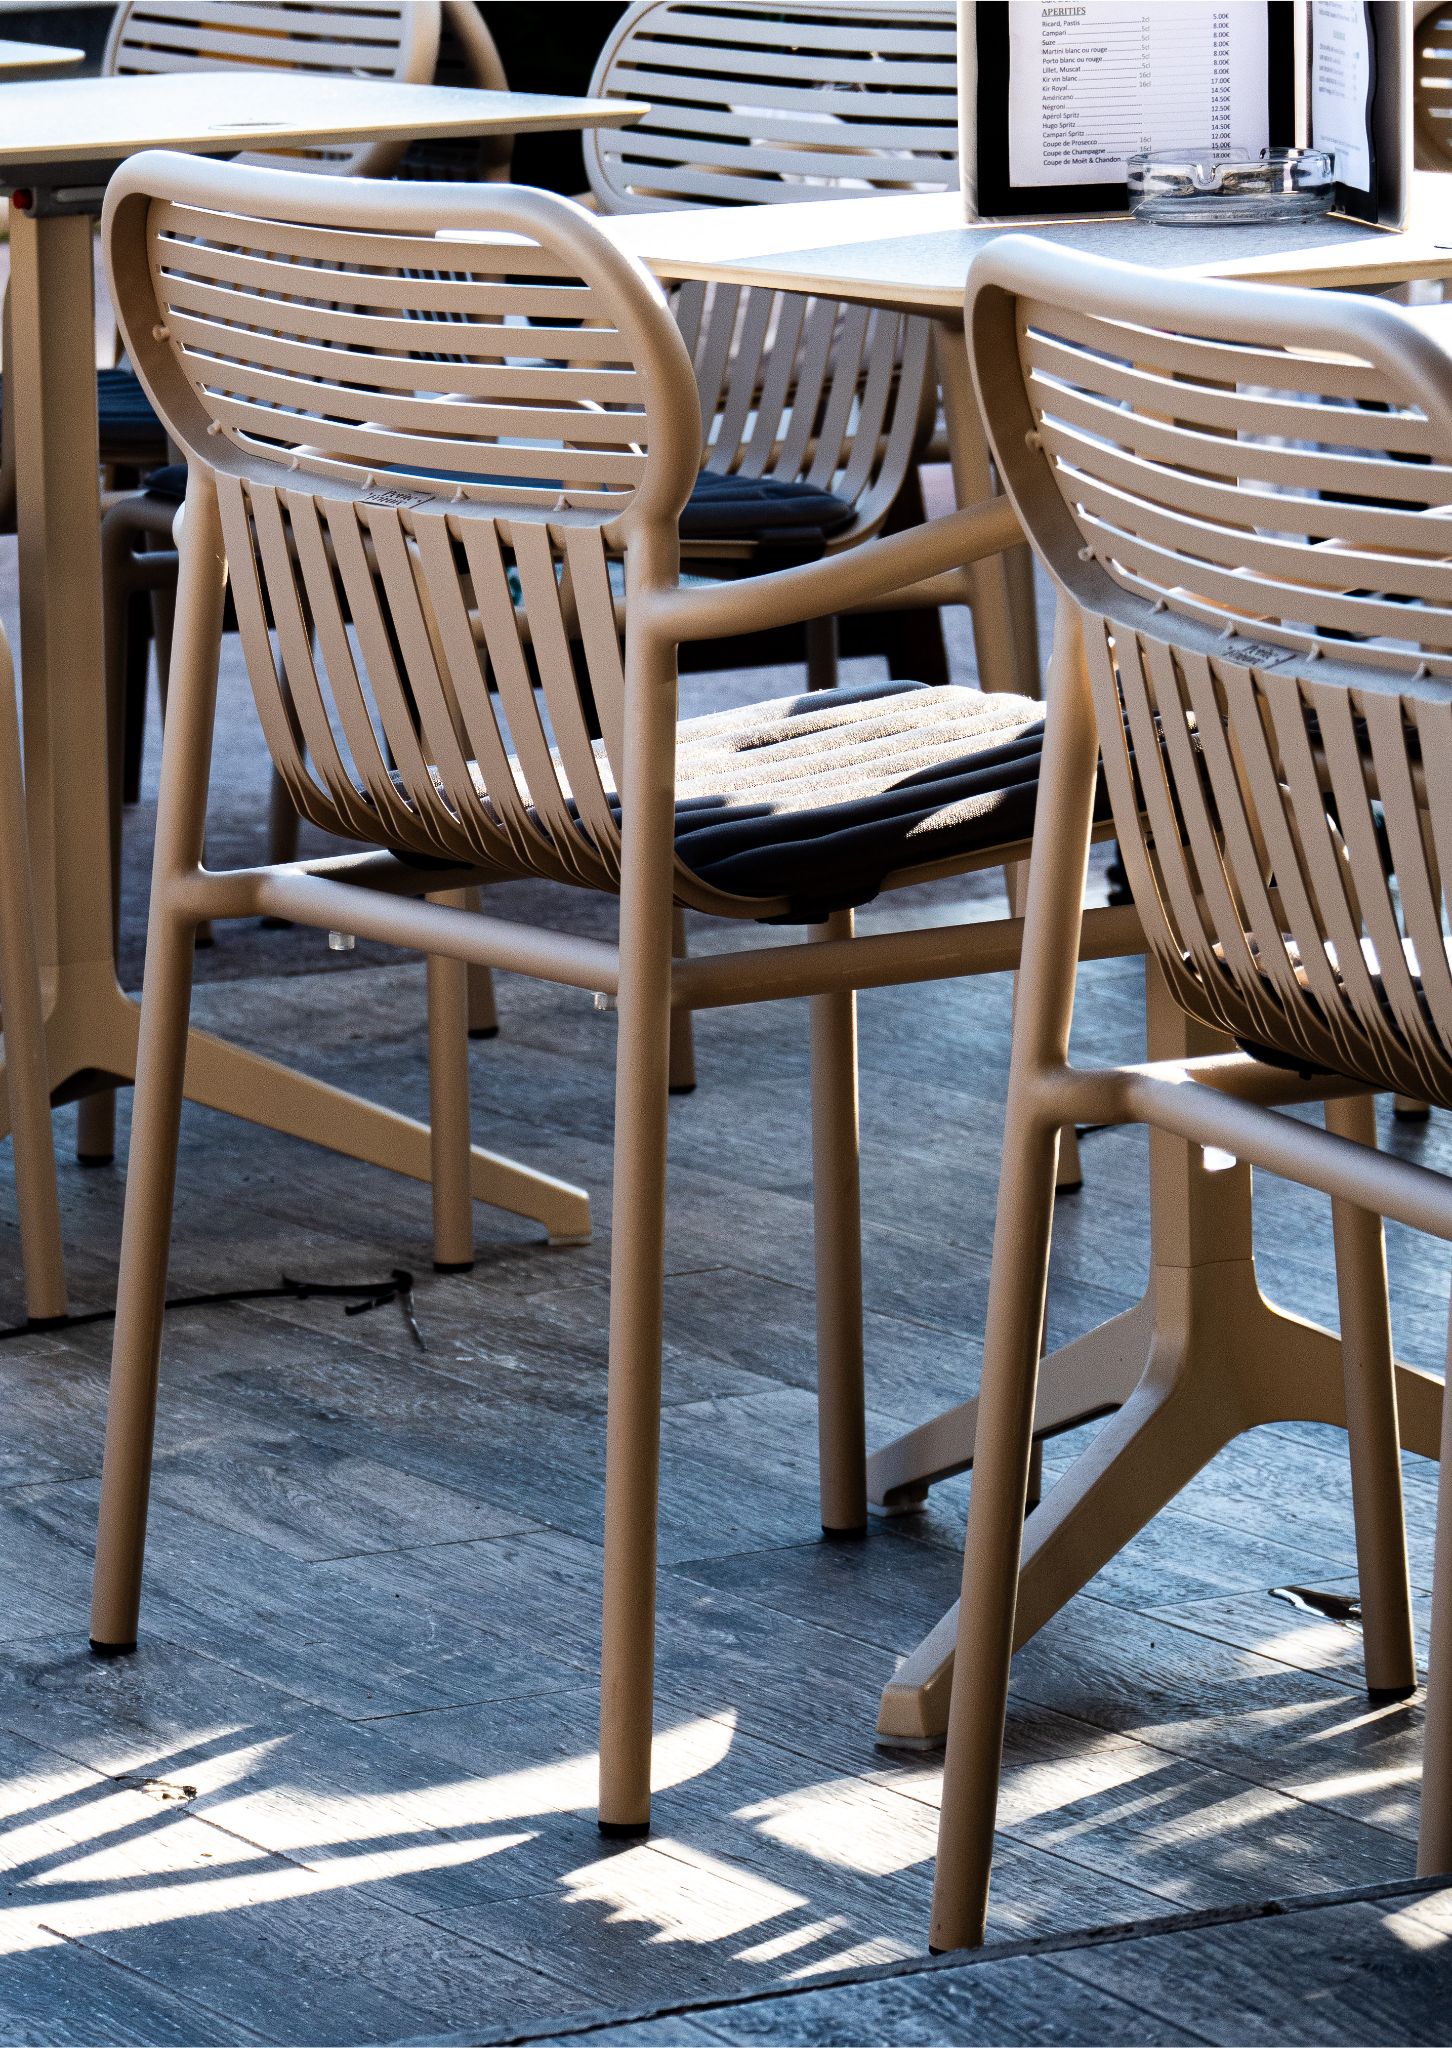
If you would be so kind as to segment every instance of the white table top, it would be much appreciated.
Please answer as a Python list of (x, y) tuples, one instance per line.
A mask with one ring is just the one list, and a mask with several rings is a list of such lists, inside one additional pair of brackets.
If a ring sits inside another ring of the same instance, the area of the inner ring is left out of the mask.
[(641, 103), (342, 78), (319, 79), (278, 71), (163, 74), (34, 82), (4, 95), (0, 113), (0, 184), (15, 182), (13, 171), (113, 162), (147, 147), (167, 147), (199, 153), (225, 153), (330, 140), (468, 136), (628, 124), (647, 110)]
[(664, 281), (707, 280), (802, 291), (938, 315), (960, 312), (969, 264), (986, 242), (1006, 232), (1022, 232), (1153, 267), (1220, 276), (1321, 286), (1391, 283), (1452, 273), (1452, 176), (1420, 174), (1410, 228), (1392, 234), (1339, 218), (1282, 228), (1167, 228), (1121, 219), (1045, 225), (963, 224), (959, 195), (942, 193), (673, 211), (612, 217), (601, 223), (613, 240), (636, 254)]
[(31, 70), (77, 64), (83, 60), (85, 52), (78, 48), (37, 43), (0, 37), (0, 76), (17, 74)]

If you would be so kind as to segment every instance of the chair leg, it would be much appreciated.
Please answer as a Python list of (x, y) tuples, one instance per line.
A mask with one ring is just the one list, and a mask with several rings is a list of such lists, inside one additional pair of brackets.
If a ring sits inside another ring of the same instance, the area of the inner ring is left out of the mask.
[(269, 865), (287, 864), (298, 859), (300, 818), (282, 779), (274, 770), (270, 778), (266, 858)]
[(816, 691), (835, 688), (838, 682), (839, 648), (838, 619), (834, 616), (810, 620), (805, 626), (807, 679), (808, 691)]
[(601, 1693), (599, 1826), (606, 1835), (641, 1835), (649, 1828), (667, 1163), (674, 807), (672, 767), (674, 740), (673, 650), (642, 628), (628, 643), (624, 785), (631, 793), (623, 824), (613, 1192)]
[[(300, 818), (282, 779), (274, 769), (270, 774), (266, 845), (267, 860), (271, 864), (287, 863), (298, 857)], [(291, 920), (270, 915), (258, 920), (263, 928), (273, 930), (291, 929)]]
[[(674, 1096), (692, 1093), (697, 1085), (694, 1048), (693, 1014), (688, 1009), (672, 1009), (670, 1024), (669, 1071), (669, 1093)], [(672, 950), (674, 959), (687, 958), (688, 943), (684, 912), (678, 906), (673, 913), (672, 936)]]
[[(158, 697), (164, 731), (167, 711), (171, 669), (171, 652), (176, 618), (176, 586), (169, 581), (153, 585), (151, 611), (158, 684)], [(203, 920), (196, 925), (194, 943), (197, 947), (210, 947), (215, 940), (210, 920)], [(144, 688), (141, 716), (144, 726)], [(140, 772), (140, 755), (138, 751), (138, 788)]]
[(1059, 1119), (1042, 1096), (1039, 1079), (1067, 1062), (1091, 825), (1097, 741), (1078, 628), (1068, 601), (1061, 599), (1053, 659), (1036, 836), (1029, 874), (1024, 943), (1016, 995), (1013, 1040), (946, 1761), (930, 1943), (938, 1951), (979, 1945), (984, 1937), (1026, 1503), (1032, 1467), (1036, 1393), (1047, 1290)]
[(474, 1040), (489, 1040), (498, 1036), (499, 1026), (492, 972), (488, 967), (471, 964), (466, 969), (468, 992), (468, 1037)]
[[(879, 615), (886, 642), (889, 675), (895, 680), (905, 680), (945, 687), (951, 680), (941, 607), (917, 606)], [(921, 525), (927, 517), (921, 485), (921, 469), (910, 470), (893, 504), (883, 532), (890, 535)]]
[(67, 1308), (44, 1026), (41, 1008), (17, 711), (9, 650), (0, 637), (0, 1016), (3, 1020), (6, 1089), (9, 1103), (27, 1315), (32, 1324), (41, 1325), (63, 1319)]
[[(1077, 1192), (1084, 1184), (1077, 1130), (1071, 1123), (1061, 1129), (1056, 1172), (1056, 1186), (1059, 1192)], [(1027, 902), (1028, 862), (1018, 861), (1005, 868), (1005, 881), (1010, 911), (1013, 916), (1023, 916)]]
[(99, 1655), (123, 1654), (136, 1648), (145, 1533), (195, 943), (194, 923), (158, 901), (153, 893), (128, 1171), (90, 1634)]
[(124, 654), (123, 800), (128, 806), (140, 801), (148, 685), (154, 638), (153, 620), (158, 600), (156, 592), (132, 591), (126, 602), (123, 628)]
[(1394, 1115), (1398, 1121), (1413, 1122), (1424, 1122), (1430, 1119), (1430, 1106), (1424, 1099), (1399, 1094), (1394, 1097)]
[[(467, 968), (463, 962), (443, 955), (427, 955), (427, 986), (431, 1177), (435, 1271), (446, 1273), (468, 1272), (474, 1262), (468, 1045), (469, 997)], [(429, 901), (454, 908), (467, 908), (470, 891), (431, 894)]]
[[(492, 972), (488, 967), (471, 963), (466, 968), (468, 987), (468, 1037), (475, 1040), (488, 1040), (497, 1036), (499, 1028)], [(474, 885), (464, 893), (468, 909), (481, 913), (484, 907), (483, 889)]]
[[(1382, 1219), (1340, 1200), (1332, 1204), (1349, 1447), (1367, 1688), (1372, 1695), (1404, 1697), (1416, 1689), (1417, 1677), (1404, 1514), (1395, 1374)], [(1373, 1097), (1363, 1096), (1325, 1103), (1326, 1130), (1373, 1148), (1377, 1142)]]
[[(119, 945), (123, 806), (138, 797), (150, 635), (144, 631), (148, 598), (137, 585), (133, 565), (133, 543), (137, 537), (117, 507), (102, 522), (103, 659), (106, 697), (113, 945)], [(115, 1089), (104, 1088), (82, 1098), (77, 1111), (77, 1160), (82, 1166), (99, 1167), (113, 1163), (115, 1146)]]
[(1044, 1490), (1043, 1456), (1044, 1448), (1043, 1438), (1036, 1437), (1032, 1445), (1025, 1501), (1025, 1514), (1029, 1514), (1042, 1503)]
[[(1417, 1868), (1418, 1876), (1438, 1876), (1452, 1872), (1452, 1400), (1444, 1400), (1440, 1446), (1440, 1464), (1433, 1571), (1433, 1591), (1429, 1669), (1424, 1720), (1424, 1760)], [(1452, 1323), (1449, 1319), (1448, 1376), (1452, 1382)]]
[(1058, 1129), (1042, 1119), (1026, 1117), (1011, 1091), (1002, 1160), (988, 1322), (979, 1403), (940, 1829), (931, 1941), (934, 1951), (979, 1945), (984, 1939), (1023, 1530), (1034, 1457), (1033, 1423), (1047, 1289)]
[[(818, 1367), (819, 1479), (822, 1529), (829, 1538), (859, 1536), (867, 1527), (864, 1361), (859, 1166), (859, 1123), (856, 995), (849, 991), (811, 997), (812, 1141)], [(811, 930), (814, 939), (829, 940), (852, 937), (853, 913), (841, 911)]]
[(653, 1686), (668, 1089), (669, 909), (667, 905), (650, 959), (641, 934), (628, 974), (624, 931), (619, 1002), (612, 1241), (602, 1664), (600, 1826), (604, 1834), (643, 1835), (649, 1827)]
[(176, 901), (177, 884), (195, 872), (202, 858), (226, 563), (214, 493), (196, 479), (189, 485), (179, 604), (176, 693), (165, 733), (139, 1043), (91, 1617), (91, 1642), (99, 1655), (124, 1654), (136, 1646), (158, 1376), (193, 971), (195, 921)]

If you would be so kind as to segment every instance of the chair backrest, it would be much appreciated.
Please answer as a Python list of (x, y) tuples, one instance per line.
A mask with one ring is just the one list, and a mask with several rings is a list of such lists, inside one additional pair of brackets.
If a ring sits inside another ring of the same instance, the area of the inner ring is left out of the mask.
[(611, 212), (714, 204), (860, 197), (873, 192), (958, 189), (955, 9), (950, 0), (826, 0), (787, 9), (758, 0), (731, 0), (706, 8), (681, 0), (647, 0), (626, 10), (600, 54), (591, 91), (648, 101), (651, 111), (629, 130), (587, 132), (583, 142), (591, 189), (603, 209)]
[[(583, 143), (592, 195), (606, 213), (770, 201), (830, 200), (893, 191), (958, 189), (955, 12), (951, 0), (829, 1), (787, 11), (759, 0), (737, 0), (707, 9), (673, 0), (646, 0), (623, 14), (597, 61), (592, 94), (644, 97), (652, 110), (630, 135), (588, 130)], [(885, 519), (930, 421), (929, 332), (923, 320), (828, 300), (693, 283), (679, 288), (673, 301), (696, 366), (703, 413), (710, 422), (706, 466), (718, 472), (806, 481), (840, 495), (858, 508), (851, 538)]]
[(1440, 1101), (1452, 1100), (1452, 981), (1445, 941), (1452, 856), (1452, 362), (1409, 313), (1377, 300), (1169, 277), (1016, 236), (992, 242), (970, 272), (967, 320), (976, 381), (997, 463), (1038, 553), (1080, 610), (1109, 792), (1131, 886), (1154, 954), (1184, 1008), (1230, 1034), (1305, 1063)]
[[(191, 467), (193, 489), (216, 489), (242, 646), (272, 757), (298, 810), (330, 831), (403, 852), (611, 888), (618, 884), (625, 652), (616, 626), (610, 560), (623, 554), (629, 597), (676, 579), (676, 522), (697, 475), (700, 427), (690, 363), (657, 285), (572, 202), (517, 186), (379, 185), (221, 164), (159, 152), (131, 158), (109, 187), (103, 223), (117, 313), (139, 375)], [(434, 240), (456, 229), (482, 232), (485, 240)]]
[[(103, 59), (103, 74), (113, 76), (199, 71), (284, 69), (328, 76), (427, 84), (433, 79), (440, 46), (441, 21), (439, 0), (123, 0), (115, 15)], [(252, 153), (245, 161), (368, 176), (388, 175), (404, 156), (405, 141), (326, 144), (296, 152)]]
[(1416, 168), (1447, 172), (1452, 169), (1452, 5), (1445, 0), (1420, 0), (1414, 9), (1413, 58), (1413, 114)]

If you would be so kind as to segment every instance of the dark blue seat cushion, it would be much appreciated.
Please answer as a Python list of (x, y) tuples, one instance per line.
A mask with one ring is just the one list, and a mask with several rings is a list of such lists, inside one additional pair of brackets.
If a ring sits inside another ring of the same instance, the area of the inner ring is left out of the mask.
[(156, 470), (145, 479), (145, 488), (148, 494), (179, 504), (183, 502), (186, 490), (187, 470), (185, 463), (174, 463)]
[[(846, 501), (810, 485), (768, 478), (750, 479), (702, 471), (681, 517), (680, 530), (683, 541), (750, 541), (802, 555), (820, 553), (823, 543), (853, 519), (853, 508)], [(180, 503), (185, 494), (186, 466), (174, 463), (147, 478), (148, 491)]]
[(809, 484), (772, 478), (751, 478), (703, 470), (679, 521), (682, 541), (698, 542), (747, 540), (796, 552), (819, 553), (825, 541), (853, 520), (853, 507), (845, 500)]

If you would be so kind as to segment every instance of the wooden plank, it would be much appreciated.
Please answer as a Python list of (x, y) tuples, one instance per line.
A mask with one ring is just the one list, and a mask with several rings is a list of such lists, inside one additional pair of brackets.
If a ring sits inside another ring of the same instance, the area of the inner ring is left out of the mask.
[[(1160, 1619), (1117, 1610), (1111, 1628), (1097, 1603), (1081, 1595), (1018, 1654), (1014, 1679), (1019, 1696), (1077, 1718), (1302, 1800), (1358, 1815), (1354, 1828), (1341, 1838), (1343, 1883), (1371, 1882), (1410, 1874), (1412, 1860), (1404, 1840), (1406, 1799), (1420, 1770), (1420, 1710), (1415, 1702), (1369, 1704), (1363, 1692), (1321, 1674), (1295, 1669), (1266, 1655), (1220, 1643)], [(1247, 1853), (1277, 1860), (1269, 1841), (1250, 1838)]]
[[(613, 2048), (685, 2040), (838, 2042), (844, 2040), (1041, 2042), (1061, 2039), (1262, 2042), (1314, 2039), (1337, 2043), (1387, 2039), (1434, 2043), (1445, 2039), (1445, 1972), (1439, 1952), (1450, 1920), (1446, 1891), (1423, 1896), (1313, 1905), (1303, 1899), (1288, 1902), (1290, 1910), (1203, 1925), (1151, 1925), (1047, 1946), (1039, 1954), (979, 1956), (874, 1973), (815, 1989), (805, 1988), (732, 2006), (700, 2005), (677, 2011), (608, 2017), (584, 2034), (531, 2037), (541, 2042), (587, 2039)], [(1066, 1984), (1113, 2002), (1100, 2010), (1078, 2007)]]
[(83, 1944), (60, 1937), (37, 1925), (6, 1941), (0, 1973), (0, 2028), (7, 2042), (52, 2048), (52, 2044), (104, 2042), (118, 2048), (201, 2048), (263, 2039), (234, 2014), (211, 2010), (176, 1989), (115, 1964)]
[(1054, 1959), (1062, 1975), (1110, 1993), (1129, 1992), (1162, 2026), (1192, 2012), (1197, 2031), (1214, 2042), (1244, 2044), (1314, 2039), (1318, 2042), (1356, 2044), (1377, 2040), (1432, 2044), (1446, 2038), (1446, 1963), (1440, 1952), (1449, 1925), (1445, 1897), (1429, 1909), (1401, 1903), (1350, 1905), (1093, 1949), (1081, 1948)]
[[(846, 2041), (961, 2044), (968, 2048), (1075, 2041), (1146, 2041), (1175, 2044), (1203, 2039), (1180, 2024), (1154, 2019), (1133, 1998), (1069, 1979), (1046, 1960), (1017, 1958), (974, 1970), (933, 1972), (832, 1989), (804, 1989), (785, 2000), (706, 2009), (692, 2020), (718, 2043), (788, 2041), (806, 2048), (823, 2048)], [(670, 2043), (680, 2022), (671, 2017), (604, 2029), (586, 2038), (611, 2045)]]
[[(330, 1566), (310, 1565), (256, 1540), (157, 1503), (151, 1518), (148, 1551), (148, 1625), (151, 1635), (187, 1647), (348, 1717), (499, 1696), (523, 1697), (578, 1675), (538, 1639), (527, 1638), (503, 1610), (464, 1621), (378, 1598), (372, 1586), (340, 1582)], [(94, 1538), (95, 1488), (89, 1485), (28, 1492), (25, 1505), (52, 1535), (88, 1558)]]

